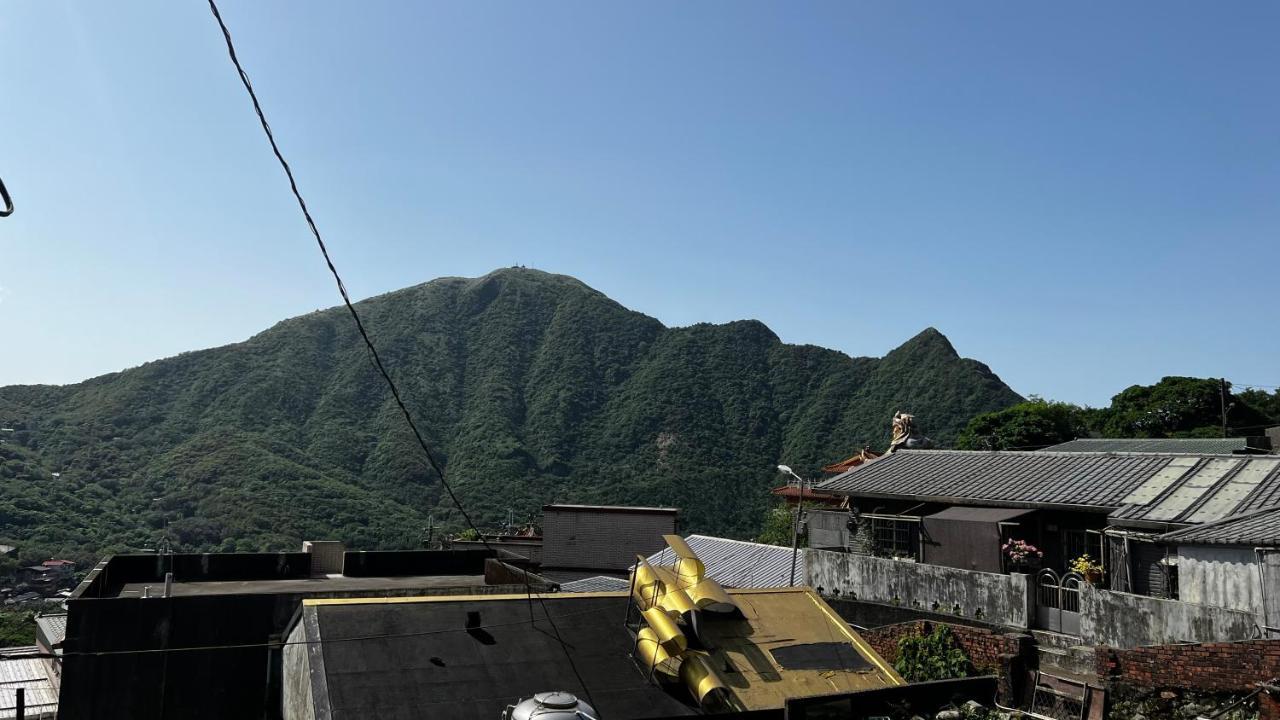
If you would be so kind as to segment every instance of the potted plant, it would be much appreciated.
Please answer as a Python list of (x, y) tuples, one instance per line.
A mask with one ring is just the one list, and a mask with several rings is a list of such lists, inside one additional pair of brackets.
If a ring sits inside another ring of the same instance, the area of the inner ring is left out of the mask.
[(1103, 568), (1101, 564), (1093, 560), (1090, 555), (1086, 553), (1075, 559), (1070, 566), (1071, 571), (1080, 574), (1089, 584), (1096, 584), (1100, 582), (1102, 578)]
[(1001, 549), (1007, 561), (1007, 566), (1011, 572), (1027, 572), (1037, 565), (1043, 556), (1043, 552), (1025, 541), (1018, 539), (1011, 539), (1002, 545)]

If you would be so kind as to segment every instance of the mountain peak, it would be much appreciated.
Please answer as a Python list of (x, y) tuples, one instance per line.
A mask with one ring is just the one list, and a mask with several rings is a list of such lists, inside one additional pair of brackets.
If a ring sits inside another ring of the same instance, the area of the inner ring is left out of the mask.
[(917, 334), (892, 351), (890, 354), (918, 354), (925, 353), (942, 355), (946, 357), (959, 359), (959, 355), (947, 337), (934, 327), (930, 326)]

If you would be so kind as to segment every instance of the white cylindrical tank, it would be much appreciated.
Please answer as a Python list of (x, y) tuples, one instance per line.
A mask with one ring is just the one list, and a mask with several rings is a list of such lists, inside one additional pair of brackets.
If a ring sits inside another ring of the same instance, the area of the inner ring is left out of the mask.
[(594, 708), (567, 691), (553, 691), (535, 694), (534, 696), (523, 700), (517, 705), (509, 706), (503, 714), (503, 720), (599, 720)]

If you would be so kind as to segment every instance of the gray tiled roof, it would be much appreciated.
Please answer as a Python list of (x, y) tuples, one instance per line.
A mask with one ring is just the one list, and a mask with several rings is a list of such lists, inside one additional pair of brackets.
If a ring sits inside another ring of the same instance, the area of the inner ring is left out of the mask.
[[(729, 588), (768, 588), (789, 586), (793, 553), (792, 548), (700, 535), (690, 535), (684, 540), (704, 564), (707, 576)], [(669, 547), (646, 558), (651, 564), (670, 565), (676, 561), (672, 552)], [(800, 559), (797, 563), (796, 574), (796, 585), (806, 585), (804, 561)]]
[(1122, 439), (1102, 438), (1081, 438), (1044, 448), (1044, 452), (1136, 452), (1161, 453), (1229, 454), (1246, 450), (1248, 446), (1248, 438), (1238, 437), (1234, 438), (1133, 438)]
[(1165, 534), (1159, 539), (1172, 543), (1185, 545), (1198, 544), (1215, 544), (1261, 546), (1273, 546), (1280, 545), (1280, 507), (1273, 507), (1252, 512), (1241, 516), (1233, 517)]
[(850, 470), (818, 485), (819, 489), (849, 495), (947, 501), (963, 504), (988, 504), (1005, 506), (1074, 505), (1091, 506), (1103, 509), (1118, 507), (1121, 499), (1169, 462), (1168, 456), (998, 451), (908, 450), (888, 455)]
[(627, 591), (630, 587), (629, 580), (610, 576), (598, 575), (562, 583), (559, 589), (563, 592), (583, 593), (588, 592), (604, 592)]
[(817, 486), (821, 489), (857, 497), (908, 499), (956, 504), (1019, 507), (1073, 506), (1110, 511), (1112, 520), (1140, 524), (1202, 524), (1280, 503), (1280, 455), (1245, 455), (984, 451), (912, 450), (889, 455), (858, 467)]
[(36, 624), (50, 642), (55, 644), (63, 642), (65, 638), (67, 626), (67, 614), (52, 614), (40, 616), (36, 618)]

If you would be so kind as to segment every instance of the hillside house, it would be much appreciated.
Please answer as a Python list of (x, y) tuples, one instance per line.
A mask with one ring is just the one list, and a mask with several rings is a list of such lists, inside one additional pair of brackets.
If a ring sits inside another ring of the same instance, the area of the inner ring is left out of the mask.
[[(1087, 553), (1104, 567), (1103, 586), (1113, 590), (1165, 598), (1206, 598), (1209, 591), (1189, 587), (1186, 573), (1179, 574), (1181, 544), (1202, 536), (1194, 528), (1214, 528), (1240, 516), (1280, 505), (1280, 457), (1270, 455), (914, 450), (891, 454), (819, 484), (818, 489), (848, 497), (854, 522), (844, 550), (983, 572), (1036, 571), (1038, 566), (1065, 575), (1073, 559)], [(1028, 541), (1044, 553), (1038, 564), (1013, 568), (1001, 546), (1012, 539)]]

